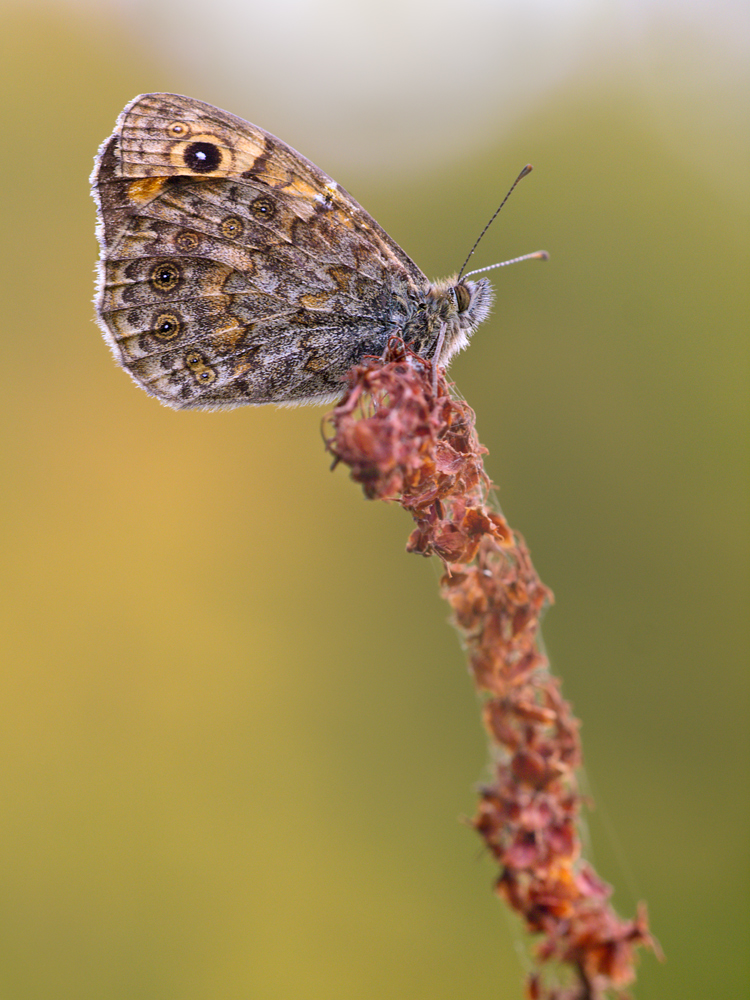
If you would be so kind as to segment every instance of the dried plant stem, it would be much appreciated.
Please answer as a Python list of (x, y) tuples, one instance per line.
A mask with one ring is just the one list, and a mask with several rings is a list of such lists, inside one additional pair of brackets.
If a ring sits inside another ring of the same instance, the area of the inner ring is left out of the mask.
[[(476, 435), (473, 410), (464, 402), (453, 398), (442, 374), (394, 338), (385, 359), (367, 359), (349, 373), (348, 394), (327, 418), (332, 429), (327, 444), (335, 459), (348, 465), (368, 498), (396, 501), (411, 513), (416, 523), (406, 550), (440, 558), (444, 566), (440, 592), (451, 606), (453, 623), (463, 639), (475, 685), (484, 694), (483, 719), (492, 745), (493, 781), (482, 789), (473, 825), (500, 866), (496, 890), (538, 938), (535, 950), (537, 963), (527, 982), (527, 997), (538, 1000), (601, 1000), (634, 981), (635, 948), (644, 945), (658, 951), (642, 905), (633, 921), (619, 918), (608, 903), (611, 890), (582, 858), (578, 825), (583, 802), (575, 774), (582, 758), (578, 724), (539, 648), (539, 618), (553, 596), (537, 577), (524, 541), (487, 502), (491, 484), (483, 465), (484, 450)], [(563, 977), (543, 975), (541, 969), (568, 969)]]

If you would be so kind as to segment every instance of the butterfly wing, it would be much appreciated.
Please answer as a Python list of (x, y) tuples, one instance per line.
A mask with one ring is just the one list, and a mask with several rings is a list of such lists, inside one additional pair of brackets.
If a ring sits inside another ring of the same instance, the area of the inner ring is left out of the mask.
[(117, 360), (146, 391), (175, 408), (212, 408), (270, 402), (315, 402), (337, 397), (346, 371), (366, 354), (381, 354), (390, 335), (404, 329), (430, 285), (420, 270), (351, 196), (318, 168), (275, 137), (234, 116), (192, 99), (171, 94), (149, 94), (136, 98), (120, 115), (113, 135), (101, 146), (91, 181), (99, 212), (98, 238), (102, 246), (96, 316)]

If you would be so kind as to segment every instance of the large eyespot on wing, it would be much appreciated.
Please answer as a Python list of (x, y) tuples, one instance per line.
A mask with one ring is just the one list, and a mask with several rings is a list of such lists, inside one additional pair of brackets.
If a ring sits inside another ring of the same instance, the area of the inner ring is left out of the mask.
[(179, 95), (158, 93), (142, 95), (134, 99), (121, 113), (114, 132), (118, 137), (119, 176), (127, 178), (183, 176), (204, 177), (222, 177), (237, 176), (255, 167), (256, 163), (266, 155), (268, 144), (266, 134), (256, 127), (236, 117), (202, 102)]

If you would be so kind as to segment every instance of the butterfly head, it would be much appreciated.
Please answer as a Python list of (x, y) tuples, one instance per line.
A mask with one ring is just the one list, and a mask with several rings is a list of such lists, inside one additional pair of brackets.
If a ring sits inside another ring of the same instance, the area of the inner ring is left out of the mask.
[(429, 324), (433, 332), (436, 354), (435, 361), (444, 368), (454, 355), (468, 346), (469, 338), (490, 313), (493, 297), (493, 290), (488, 280), (483, 278), (476, 281), (463, 279), (458, 281), (455, 277), (431, 284), (427, 293), (428, 313), (432, 313), (433, 322)]

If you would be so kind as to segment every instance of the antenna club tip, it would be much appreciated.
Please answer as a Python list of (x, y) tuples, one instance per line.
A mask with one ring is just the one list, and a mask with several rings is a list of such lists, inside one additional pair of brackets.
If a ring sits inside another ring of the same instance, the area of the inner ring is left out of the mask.
[(533, 169), (533, 165), (527, 163), (518, 175), (518, 181), (530, 173)]
[(547, 251), (541, 250), (536, 253), (535, 256), (537, 259), (544, 260), (550, 260), (550, 255)]

